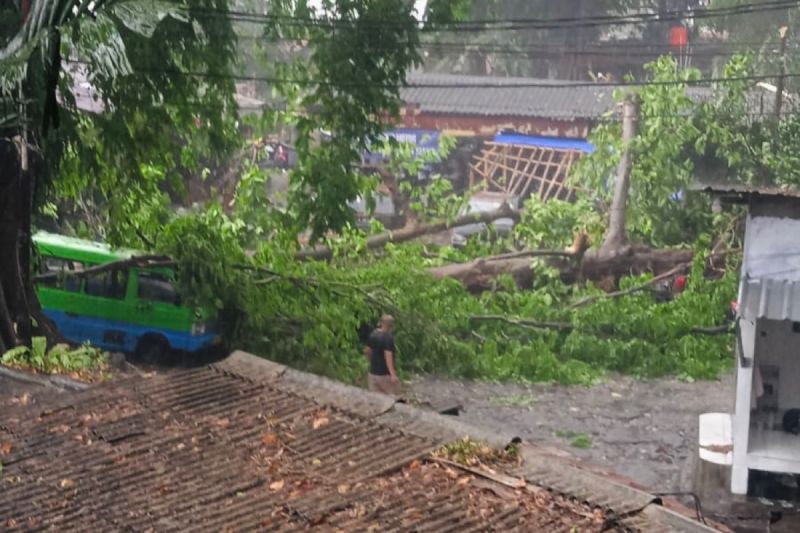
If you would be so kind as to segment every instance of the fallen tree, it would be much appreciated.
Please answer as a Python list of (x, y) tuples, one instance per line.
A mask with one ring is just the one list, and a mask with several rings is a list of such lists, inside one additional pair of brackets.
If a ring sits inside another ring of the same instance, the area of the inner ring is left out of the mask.
[[(576, 331), (597, 335), (624, 337), (620, 332), (617, 325), (611, 323), (603, 324), (595, 324), (590, 327), (579, 327), (574, 324), (565, 322), (546, 322), (520, 318), (516, 318), (499, 315), (475, 315), (469, 317), (470, 323), (501, 322), (511, 326), (541, 330), (551, 330), (567, 332)], [(726, 325), (704, 326), (692, 327), (680, 333), (683, 335), (723, 335), (733, 333), (734, 329), (732, 324)]]
[(644, 246), (626, 246), (613, 254), (591, 250), (587, 252), (578, 261), (575, 253), (552, 251), (534, 251), (516, 254), (508, 254), (477, 259), (468, 263), (450, 264), (429, 269), (432, 276), (436, 279), (452, 278), (459, 280), (470, 292), (479, 292), (491, 289), (495, 284), (495, 279), (504, 274), (511, 275), (519, 288), (531, 288), (534, 277), (533, 264), (529, 258), (539, 256), (552, 257), (551, 264), (560, 270), (562, 281), (569, 283), (584, 280), (599, 282), (609, 280), (613, 281), (613, 286), (622, 276), (652, 273), (657, 276), (669, 272), (679, 266), (689, 264), (694, 256), (693, 250), (676, 249), (655, 249)]
[[(498, 219), (509, 218), (515, 221), (519, 220), (519, 213), (515, 211), (507, 204), (503, 204), (500, 208), (495, 211), (477, 214), (473, 213), (461, 216), (451, 221), (444, 220), (426, 224), (411, 225), (396, 231), (390, 231), (369, 237), (366, 243), (366, 248), (372, 250), (382, 248), (391, 243), (398, 243), (410, 241), (423, 236), (438, 233), (453, 228), (466, 225), (479, 223), (488, 224)], [(327, 246), (320, 246), (313, 249), (300, 251), (295, 254), (295, 258), (301, 260), (329, 260), (334, 256), (331, 248)]]

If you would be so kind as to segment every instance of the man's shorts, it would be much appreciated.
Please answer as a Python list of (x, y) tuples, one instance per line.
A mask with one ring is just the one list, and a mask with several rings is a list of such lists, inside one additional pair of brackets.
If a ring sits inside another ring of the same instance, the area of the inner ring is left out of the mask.
[(376, 392), (389, 395), (397, 395), (399, 390), (399, 384), (392, 383), (390, 375), (374, 375), (370, 373), (368, 376), (368, 387), (370, 391)]

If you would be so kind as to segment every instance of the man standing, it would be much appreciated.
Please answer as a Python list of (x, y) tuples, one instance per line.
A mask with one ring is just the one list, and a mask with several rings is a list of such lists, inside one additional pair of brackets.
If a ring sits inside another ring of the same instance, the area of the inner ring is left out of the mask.
[(370, 391), (391, 395), (397, 394), (399, 383), (394, 361), (395, 347), (393, 335), (394, 319), (391, 315), (383, 315), (377, 328), (370, 334), (365, 352), (370, 364), (368, 379), (368, 387)]

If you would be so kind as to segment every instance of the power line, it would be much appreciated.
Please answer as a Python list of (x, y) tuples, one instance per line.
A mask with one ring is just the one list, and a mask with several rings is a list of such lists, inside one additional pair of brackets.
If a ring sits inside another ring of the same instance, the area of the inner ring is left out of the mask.
[[(675, 50), (675, 45), (668, 43), (644, 43), (640, 41), (623, 41), (609, 40), (607, 41), (598, 41), (585, 43), (581, 49), (623, 50), (628, 49), (638, 50), (642, 48)], [(737, 46), (754, 47), (746, 49), (754, 51), (766, 45), (779, 46), (778, 39), (773, 43), (762, 41), (710, 41), (700, 40), (688, 43), (689, 48), (728, 48)], [(250, 33), (238, 33), (234, 30), (237, 40), (256, 41), (274, 43), (292, 42), (297, 43), (307, 43), (309, 39), (301, 37), (268, 37), (261, 33), (256, 34)], [(498, 45), (498, 43), (477, 43), (473, 41), (442, 41), (434, 39), (432, 40), (422, 40), (419, 46), (429, 46), (441, 44), (448, 44), (468, 46), (493, 45)], [(531, 46), (559, 49), (564, 49), (564, 47), (552, 42), (544, 44), (529, 43), (522, 43)], [(318, 37), (318, 40), (336, 42), (336, 36), (324, 37)], [(213, 27), (205, 30), (213, 32)], [(508, 44), (504, 46), (512, 47), (515, 45)], [(795, 45), (796, 49), (800, 45)]]
[[(234, 80), (239, 81), (253, 81), (280, 84), (316, 85), (330, 87), (357, 87), (366, 86), (389, 89), (415, 88), (442, 89), (457, 88), (466, 89), (476, 88), (510, 89), (531, 88), (556, 89), (595, 87), (599, 88), (665, 86), (691, 86), (748, 81), (760, 81), (771, 80), (779, 77), (790, 78), (800, 78), (800, 73), (778, 73), (766, 75), (754, 75), (689, 79), (685, 80), (662, 80), (605, 82), (561, 81), (524, 81), (512, 83), (504, 83), (504, 78), (495, 78), (487, 77), (488, 82), (423, 83), (389, 84), (360, 81), (349, 81), (279, 78), (267, 76), (255, 76), (182, 70), (178, 69), (158, 69), (134, 68), (134, 72), (145, 73), (179, 75), (191, 77)], [(76, 62), (87, 64), (87, 62)]]
[[(704, 8), (687, 11), (669, 11), (657, 13), (646, 13), (584, 17), (508, 19), (504, 20), (491, 19), (474, 21), (442, 23), (418, 28), (423, 32), (446, 32), (509, 31), (525, 29), (560, 29), (664, 22), (737, 16), (796, 8), (800, 8), (800, 0), (775, 0), (770, 2), (751, 3), (721, 8)], [(194, 15), (222, 16), (232, 20), (244, 22), (272, 22), (292, 27), (335, 30), (339, 29), (405, 29), (407, 25), (387, 20), (370, 20), (296, 17), (298, 16), (264, 14), (242, 11), (207, 8), (193, 8), (188, 12)]]
[[(142, 100), (126, 98), (117, 103), (146, 104), (156, 106), (184, 106), (195, 109), (222, 110), (231, 110), (236, 109), (255, 112), (264, 110), (275, 111), (286, 111), (286, 106), (265, 104), (258, 107), (247, 107), (241, 108), (235, 104), (231, 105), (217, 104), (205, 102), (154, 102), (150, 100)], [(652, 114), (644, 113), (639, 116), (640, 120), (646, 120), (676, 118), (693, 118), (693, 113), (664, 113)], [(751, 111), (749, 112), (737, 113), (737, 116), (756, 117), (774, 117), (775, 113), (771, 111)], [(610, 115), (607, 114), (595, 117), (584, 117), (587, 119), (599, 122), (619, 122), (619, 117), (615, 114)], [(800, 111), (790, 111), (782, 110), (780, 116), (785, 118), (800, 115)], [(536, 115), (531, 113), (530, 118), (544, 118), (545, 114)], [(553, 120), (559, 120), (559, 117), (552, 117)], [(575, 110), (566, 110), (570, 112)], [(472, 114), (464, 112), (467, 115)]]
[[(697, 43), (684, 48), (678, 49), (671, 45), (643, 45), (618, 47), (614, 46), (590, 45), (578, 48), (570, 48), (551, 44), (504, 45), (488, 43), (484, 44), (448, 41), (424, 41), (419, 44), (420, 49), (448, 52), (476, 52), (489, 54), (529, 56), (536, 54), (583, 55), (595, 57), (615, 56), (634, 57), (652, 57), (673, 51), (683, 53), (692, 57), (731, 57), (735, 55), (755, 53), (760, 51), (754, 48), (730, 49), (724, 49), (720, 46), (709, 43)], [(239, 36), (237, 39), (267, 43), (297, 43), (302, 45), (306, 41), (302, 39), (274, 38), (262, 38), (254, 36)], [(371, 50), (391, 50), (396, 47), (388, 46), (382, 47), (371, 47)], [(331, 38), (325, 40), (335, 45), (337, 39)], [(793, 46), (789, 50), (800, 51), (800, 46)], [(762, 47), (764, 43), (752, 43)], [(720, 50), (711, 49), (716, 47)]]
[[(665, 51), (656, 49), (652, 50), (621, 50), (590, 48), (585, 49), (556, 47), (555, 46), (535, 47), (490, 46), (464, 43), (432, 43), (419, 45), (421, 48), (430, 51), (440, 51), (444, 53), (457, 53), (476, 52), (486, 54), (529, 57), (539, 54), (544, 55), (582, 56), (593, 57), (614, 57), (627, 58), (636, 57), (649, 58), (665, 55)], [(722, 51), (702, 50), (694, 50), (693, 47), (687, 47), (673, 52), (695, 58), (732, 57), (738, 55), (743, 55), (757, 52), (752, 49), (738, 49)]]

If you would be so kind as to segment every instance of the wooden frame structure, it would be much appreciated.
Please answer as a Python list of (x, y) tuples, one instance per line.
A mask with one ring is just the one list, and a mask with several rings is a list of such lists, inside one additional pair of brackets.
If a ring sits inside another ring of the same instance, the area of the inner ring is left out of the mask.
[(570, 167), (582, 156), (582, 151), (571, 149), (560, 149), (527, 145), (486, 142), (480, 154), (473, 157), (474, 161), (470, 168), (470, 189), (482, 181), (486, 190), (504, 193), (524, 199), (534, 195), (545, 201), (552, 199), (575, 201), (576, 189), (567, 186)]

